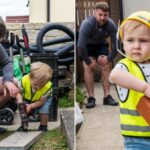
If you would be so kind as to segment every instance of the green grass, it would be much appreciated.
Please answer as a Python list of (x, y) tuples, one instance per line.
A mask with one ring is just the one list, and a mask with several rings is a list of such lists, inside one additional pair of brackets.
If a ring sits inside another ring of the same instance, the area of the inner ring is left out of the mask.
[(1, 141), (13, 133), (15, 132), (13, 131), (8, 131), (6, 132), (5, 132), (1, 134), (0, 135), (0, 141)]
[(50, 131), (48, 131), (41, 136), (40, 140), (31, 147), (30, 150), (69, 150), (69, 148), (67, 146), (66, 140), (64, 136), (62, 134), (59, 129), (54, 129)]
[(87, 96), (86, 95), (86, 91), (82, 91), (81, 87), (79, 86), (81, 85), (77, 85), (76, 88), (76, 100), (82, 108), (83, 104), (84, 106), (84, 101)]
[(74, 101), (73, 100), (69, 100), (67, 96), (64, 96), (60, 98), (59, 101), (59, 105), (58, 103), (59, 107), (63, 108), (74, 107)]

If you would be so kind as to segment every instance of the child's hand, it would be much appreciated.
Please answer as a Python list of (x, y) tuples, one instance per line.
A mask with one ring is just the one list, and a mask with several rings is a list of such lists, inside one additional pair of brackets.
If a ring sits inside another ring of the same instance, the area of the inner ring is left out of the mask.
[(26, 104), (26, 112), (29, 113), (30, 113), (32, 109), (32, 105), (30, 104)]
[(146, 97), (150, 98), (150, 85), (148, 83), (144, 92), (145, 96), (148, 96)]

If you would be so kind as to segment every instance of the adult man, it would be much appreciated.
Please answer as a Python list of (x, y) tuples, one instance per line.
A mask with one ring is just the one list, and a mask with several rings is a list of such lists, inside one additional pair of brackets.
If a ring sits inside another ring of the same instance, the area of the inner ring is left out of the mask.
[[(0, 107), (2, 107), (6, 103), (13, 97), (15, 97), (18, 92), (18, 89), (13, 82), (13, 65), (5, 50), (1, 44), (0, 45), (0, 69), (2, 69), (4, 77), (0, 77)], [(2, 19), (0, 17), (0, 42), (2, 41), (6, 34), (6, 27)], [(5, 130), (4, 128), (0, 128), (0, 133), (4, 132)]]
[[(110, 71), (110, 63), (116, 55), (117, 54), (116, 45), (116, 38), (117, 28), (114, 22), (109, 17), (109, 7), (107, 3), (105, 2), (100, 2), (95, 4), (94, 16), (91, 16), (85, 19), (82, 23), (80, 27), (78, 43), (78, 49), (80, 58), (83, 60), (84, 68), (84, 78), (88, 94), (89, 98), (88, 96), (86, 107), (91, 108), (95, 107), (95, 103), (96, 99), (94, 97), (94, 78), (93, 74), (96, 67), (98, 65), (100, 69), (101, 73), (102, 84), (104, 93), (103, 105), (110, 105), (114, 106), (118, 105), (118, 101), (117, 103), (110, 95), (110, 84), (108, 79)], [(111, 37), (112, 43), (112, 49), (111, 53), (109, 53), (108, 46), (108, 42), (107, 44), (106, 40), (107, 37)]]

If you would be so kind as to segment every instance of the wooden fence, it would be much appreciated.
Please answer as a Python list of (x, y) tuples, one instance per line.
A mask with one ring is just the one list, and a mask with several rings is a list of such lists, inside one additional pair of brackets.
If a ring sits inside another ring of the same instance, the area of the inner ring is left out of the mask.
[(82, 21), (83, 20), (87, 17), (90, 16), (92, 16), (94, 12), (94, 8), (96, 1), (97, 0), (76, 0), (76, 25), (79, 26), (80, 26), (80, 25)]

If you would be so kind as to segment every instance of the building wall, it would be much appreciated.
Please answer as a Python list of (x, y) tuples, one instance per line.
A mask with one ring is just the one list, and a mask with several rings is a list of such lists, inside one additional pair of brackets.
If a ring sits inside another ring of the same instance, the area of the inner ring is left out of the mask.
[(150, 11), (150, 6), (149, 2), (150, 2), (149, 0), (142, 0), (144, 1), (138, 0), (122, 0), (123, 8), (123, 13), (124, 17), (126, 17), (130, 15), (132, 13), (136, 11), (144, 10), (149, 11)]
[[(75, 22), (75, 1), (73, 0), (50, 0), (50, 11), (49, 9), (50, 22)], [(29, 22), (32, 23), (43, 23), (47, 22), (47, 12), (48, 14), (47, 5), (47, 0), (30, 0), (29, 7)]]
[(75, 22), (75, 0), (51, 0), (50, 3), (50, 22)]
[(35, 22), (42, 23), (47, 22), (47, 0), (30, 0), (29, 7), (29, 22), (32, 23), (37, 23)]

